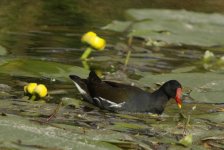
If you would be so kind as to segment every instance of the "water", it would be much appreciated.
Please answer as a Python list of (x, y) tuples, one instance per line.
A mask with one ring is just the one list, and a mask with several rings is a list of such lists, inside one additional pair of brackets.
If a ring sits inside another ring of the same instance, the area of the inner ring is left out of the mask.
[[(148, 46), (143, 46), (143, 41), (135, 38), (132, 44), (134, 48), (128, 67), (124, 70), (124, 61), (126, 56), (127, 40), (124, 33), (118, 33), (100, 29), (113, 20), (125, 20), (124, 11), (129, 8), (157, 8), (184, 9), (209, 13), (214, 12), (224, 13), (222, 2), (217, 1), (177, 2), (168, 0), (162, 1), (135, 0), (131, 1), (125, 0), (118, 2), (110, 1), (83, 1), (69, 0), (35, 1), (13, 0), (9, 1), (3, 0), (0, 4), (0, 44), (7, 49), (8, 55), (0, 56), (1, 62), (7, 62), (1, 69), (0, 83), (2, 83), (0, 97), (0, 111), (1, 115), (0, 128), (1, 137), (0, 142), (0, 148), (36, 149), (40, 144), (42, 149), (52, 148), (65, 149), (73, 148), (80, 149), (86, 148), (107, 149), (116, 149), (120, 148), (127, 149), (179, 149), (184, 147), (175, 144), (185, 133), (193, 135), (193, 149), (204, 148), (222, 148), (224, 124), (223, 117), (223, 104), (209, 104), (187, 99), (181, 112), (186, 116), (182, 117), (174, 101), (170, 101), (163, 116), (154, 116), (147, 114), (116, 114), (101, 110), (80, 100), (80, 96), (68, 77), (69, 70), (74, 66), (83, 67), (83, 63), (79, 59), (85, 48), (80, 41), (82, 34), (90, 30), (94, 31), (107, 40), (108, 44), (105, 51), (100, 53), (95, 52), (90, 55), (95, 58), (87, 62), (89, 69), (95, 69), (107, 79), (136, 84), (142, 88), (153, 89), (152, 84), (148, 85), (140, 81), (151, 74), (160, 74), (173, 72), (177, 69), (190, 69), (190, 73), (199, 72), (205, 73), (217, 71), (216, 67), (206, 70), (201, 60), (206, 48), (193, 46), (168, 46), (163, 48)], [(30, 102), (23, 98), (23, 87), (26, 82), (33, 82), (44, 83), (50, 91), (50, 97), (48, 102)], [(49, 123), (36, 123), (45, 121), (61, 101), (68, 98), (68, 102), (62, 105), (56, 117)], [(211, 48), (217, 56), (224, 56), (223, 48)], [(222, 83), (221, 76), (217, 82), (214, 75), (211, 79), (216, 83)], [(222, 84), (216, 84), (221, 86), (211, 90), (222, 90)], [(76, 74), (81, 72), (75, 68), (72, 73)], [(186, 124), (188, 116), (190, 116), (190, 123)], [(14, 133), (13, 137), (8, 134), (10, 131)], [(187, 81), (183, 87), (187, 90)], [(87, 75), (88, 69), (82, 74)], [(47, 144), (47, 138), (52, 144)], [(60, 80), (57, 75), (64, 77)], [(195, 110), (191, 109), (196, 106)], [(195, 69), (191, 69), (192, 65)]]

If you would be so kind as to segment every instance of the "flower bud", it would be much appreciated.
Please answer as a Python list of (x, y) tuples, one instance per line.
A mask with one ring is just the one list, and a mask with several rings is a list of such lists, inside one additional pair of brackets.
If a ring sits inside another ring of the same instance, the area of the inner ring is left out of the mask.
[(36, 89), (37, 83), (29, 83), (28, 85), (24, 86), (24, 92), (26, 93), (33, 94), (35, 87)]
[(106, 41), (102, 38), (101, 39), (98, 35), (97, 37), (97, 34), (91, 31), (86, 33), (82, 36), (81, 40), (82, 42), (87, 44), (91, 46), (93, 48), (100, 51), (104, 49), (106, 45)]
[(41, 84), (40, 84), (36, 86), (34, 90), (34, 94), (35, 93), (41, 98), (45, 97), (47, 94), (47, 89), (45, 85)]

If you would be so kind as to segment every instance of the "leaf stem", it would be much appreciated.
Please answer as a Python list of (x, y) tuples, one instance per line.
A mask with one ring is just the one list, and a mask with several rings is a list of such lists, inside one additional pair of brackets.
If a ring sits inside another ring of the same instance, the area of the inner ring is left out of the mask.
[(128, 51), (125, 61), (125, 65), (126, 67), (128, 63), (130, 58), (131, 52), (131, 47), (133, 39), (132, 35), (130, 38), (129, 36), (128, 43)]
[(62, 100), (57, 106), (56, 108), (50, 116), (51, 117), (47, 118), (46, 122), (49, 122), (58, 112), (62, 104)]
[(92, 48), (91, 47), (87, 47), (83, 54), (82, 53), (81, 60), (86, 60), (92, 51)]

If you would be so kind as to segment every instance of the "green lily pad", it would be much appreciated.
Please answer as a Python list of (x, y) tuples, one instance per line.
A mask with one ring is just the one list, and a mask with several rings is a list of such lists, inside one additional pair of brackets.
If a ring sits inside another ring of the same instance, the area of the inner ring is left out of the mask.
[(28, 59), (13, 59), (15, 60), (10, 60), (6, 61), (1, 64), (0, 65), (0, 73), (3, 73), (15, 76), (37, 77), (56, 78), (54, 79), (61, 80), (68, 80), (68, 76), (71, 74), (75, 74), (79, 76), (83, 77), (87, 76), (88, 72), (88, 70), (75, 66), (68, 65), (54, 62), (44, 61)]
[(114, 127), (115, 128), (119, 129), (117, 130), (126, 129), (143, 129), (148, 127), (144, 125), (141, 125), (133, 123), (118, 122), (113, 123), (115, 124)]
[(182, 10), (177, 10), (155, 9), (130, 9), (125, 12), (132, 21), (131, 25), (130, 21), (116, 22), (115, 21), (105, 27), (105, 29), (122, 32), (125, 31), (129, 31), (128, 35), (130, 36), (139, 37), (144, 39), (150, 43), (155, 43), (151, 41), (162, 41), (168, 44), (180, 45), (181, 44), (201, 46), (211, 47), (216, 45), (223, 46), (224, 44), (223, 37), (224, 39), (224, 15), (218, 14), (210, 14), (200, 13)]
[(69, 106), (67, 105), (75, 107), (76, 108), (80, 108), (80, 106), (83, 102), (83, 101), (75, 99), (76, 98), (63, 97), (61, 100), (63, 105), (65, 106)]
[[(0, 131), (1, 135), (0, 140), (0, 147), (4, 147), (12, 149), (12, 148), (19, 149), (36, 149), (37, 147), (43, 149), (92, 149), (93, 147), (97, 149), (117, 150), (119, 148), (113, 145), (110, 145), (100, 141), (101, 140), (94, 140), (90, 138), (86, 138), (85, 134), (81, 135), (70, 131), (72, 130), (64, 130), (60, 128), (53, 127), (39, 124), (28, 120), (23, 117), (16, 116), (12, 115), (8, 115), (6, 116), (0, 116), (1, 120), (0, 125)], [(74, 126), (71, 129), (79, 131), (80, 129)]]
[(116, 21), (111, 22), (113, 23), (106, 25), (108, 26), (106, 26), (101, 29), (109, 29), (114, 28), (114, 31), (120, 32), (124, 32), (127, 28), (128, 30), (128, 28), (131, 24), (131, 21), (124, 22), (115, 20)]
[(224, 122), (224, 113), (222, 112), (218, 112), (216, 113), (204, 114), (196, 116), (199, 117), (197, 118), (209, 120), (216, 123), (216, 125), (218, 125)]
[(222, 14), (214, 13), (211, 14), (205, 13), (196, 12), (184, 10), (178, 10), (160, 9), (130, 9), (126, 11), (126, 12), (128, 16), (135, 20), (144, 20), (148, 19), (157, 20), (157, 19), (162, 20), (172, 20), (187, 21), (193, 23), (207, 23), (212, 24), (223, 25), (224, 23), (224, 17)]
[(155, 75), (148, 74), (150, 75), (145, 75), (144, 78), (140, 79), (140, 83), (144, 84), (146, 83), (151, 84), (159, 82), (163, 82), (174, 79), (179, 81), (183, 86), (192, 89), (191, 95), (195, 100), (199, 102), (216, 103), (223, 103), (224, 99), (224, 79), (223, 74), (213, 73), (173, 73), (169, 74)]
[(196, 66), (186, 66), (188, 67), (183, 67), (172, 70), (173, 73), (183, 73), (192, 71), (196, 69)]

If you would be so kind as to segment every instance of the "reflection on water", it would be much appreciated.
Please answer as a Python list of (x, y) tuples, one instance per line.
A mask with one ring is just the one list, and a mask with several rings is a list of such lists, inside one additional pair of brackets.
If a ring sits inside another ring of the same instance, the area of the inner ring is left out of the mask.
[[(206, 2), (208, 1), (200, 1), (188, 3), (189, 2), (176, 2), (172, 0), (160, 1), (135, 0), (131, 2), (126, 0), (114, 3), (110, 0), (105, 2), (99, 1), (82, 1), (70, 0), (60, 1), (56, 0), (48, 1), (41, 1), (29, 2), (24, 0), (20, 1), (12, 0), (14, 1), (0, 1), (0, 44), (6, 47), (13, 55), (20, 56), (31, 56), (46, 57), (47, 53), (42, 53), (40, 49), (44, 49), (50, 55), (54, 53), (52, 57), (57, 60), (62, 58), (66, 59), (70, 53), (67, 54), (63, 49), (70, 48), (74, 48), (74, 58), (77, 58), (80, 52), (78, 50), (83, 46), (80, 42), (80, 36), (85, 32), (89, 30), (94, 30), (107, 39), (109, 44), (114, 44), (119, 41), (124, 42), (120, 37), (121, 36), (114, 33), (100, 30), (99, 28), (115, 19), (123, 19), (124, 11), (129, 8), (172, 8), (194, 10), (198, 11), (211, 12), (215, 11), (219, 13), (223, 11), (222, 3), (218, 1)], [(61, 55), (61, 53), (56, 54), (60, 49), (66, 55)], [(161, 51), (157, 53), (163, 53)]]

